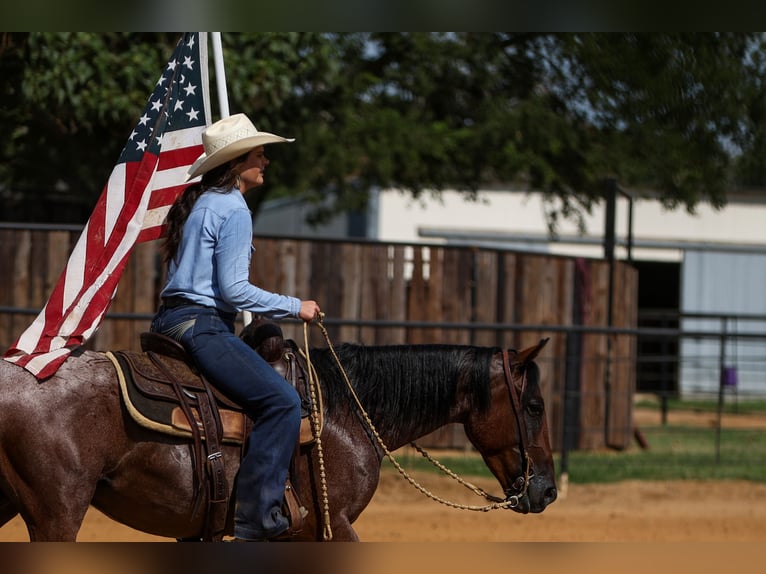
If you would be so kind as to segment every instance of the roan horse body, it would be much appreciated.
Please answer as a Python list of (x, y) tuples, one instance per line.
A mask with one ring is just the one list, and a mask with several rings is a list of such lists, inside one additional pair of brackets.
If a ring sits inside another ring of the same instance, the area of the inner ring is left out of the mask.
[[(203, 530), (204, 512), (195, 511), (190, 440), (149, 431), (132, 420), (122, 401), (113, 364), (104, 354), (88, 351), (70, 357), (54, 376), (42, 383), (16, 365), (0, 360), (0, 527), (19, 513), (27, 525), (31, 541), (74, 541), (90, 504), (112, 518), (139, 531), (177, 539), (197, 539)], [(501, 349), (443, 345), (368, 347), (342, 344), (336, 353), (384, 445), (392, 451), (449, 423), (462, 423), (468, 437), (498, 481), (507, 499), (516, 498), (515, 512), (542, 512), (556, 497), (553, 463), (535, 357), (545, 343), (520, 352), (510, 351), (510, 384), (506, 380)], [(383, 451), (353, 400), (343, 375), (329, 349), (312, 349), (310, 356), (320, 382), (323, 397), (324, 419), (321, 441), (332, 540), (358, 540), (352, 525), (371, 500), (378, 484)], [(317, 447), (304, 445), (297, 453), (292, 481), (308, 513), (299, 540), (323, 540), (324, 506)], [(228, 486), (234, 485), (240, 453), (239, 446), (224, 446)], [(527, 485), (520, 487), (526, 472), (525, 451), (530, 465)], [(519, 403), (514, 410), (511, 384), (516, 387)], [(514, 413), (517, 408), (524, 419), (520, 425)]]

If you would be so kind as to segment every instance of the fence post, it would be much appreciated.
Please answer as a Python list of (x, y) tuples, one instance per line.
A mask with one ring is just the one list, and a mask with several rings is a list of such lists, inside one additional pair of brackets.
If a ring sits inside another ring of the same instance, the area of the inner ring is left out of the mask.
[(720, 341), (718, 379), (719, 383), (716, 427), (715, 456), (716, 463), (720, 465), (721, 453), (721, 444), (722, 420), (724, 397), (724, 390), (723, 371), (725, 363), (725, 353), (727, 330), (727, 317), (721, 317), (721, 333), (719, 337)]
[[(607, 178), (605, 190), (606, 205), (605, 209), (604, 256), (608, 263), (608, 291), (607, 314), (607, 328), (613, 328), (613, 314), (615, 281), (616, 207), (617, 184), (615, 178)], [(612, 393), (612, 366), (613, 334), (609, 332), (606, 336), (606, 361), (604, 383), (605, 402), (604, 409), (604, 442), (605, 446), (611, 446), (610, 435), (610, 425)]]

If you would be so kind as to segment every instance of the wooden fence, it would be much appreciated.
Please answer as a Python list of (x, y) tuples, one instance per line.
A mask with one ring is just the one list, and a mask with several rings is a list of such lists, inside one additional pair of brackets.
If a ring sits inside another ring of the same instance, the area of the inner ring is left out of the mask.
[[(625, 448), (632, 439), (632, 403), (635, 386), (635, 336), (588, 332), (587, 328), (608, 326), (610, 267), (606, 261), (480, 248), (257, 237), (250, 278), (262, 288), (320, 301), (333, 342), (360, 342), (368, 345), (446, 343), (524, 348), (547, 336), (551, 339), (539, 359), (553, 448), (560, 449), (566, 431), (569, 448), (594, 449), (606, 446)], [(45, 303), (80, 232), (13, 228), (0, 228), (0, 345), (4, 351), (32, 321), (35, 314)], [(147, 329), (157, 305), (164, 274), (158, 253), (158, 242), (136, 246), (106, 320), (86, 346), (97, 350), (138, 348), (138, 334)], [(615, 289), (612, 326), (635, 329), (637, 316), (637, 273), (632, 267), (616, 262), (613, 275)], [(431, 446), (461, 448), (467, 444), (463, 432), (449, 426), (428, 438)], [(284, 322), (285, 335), (301, 342), (303, 335), (299, 322)], [(325, 345), (320, 332), (312, 328), (312, 345)]]

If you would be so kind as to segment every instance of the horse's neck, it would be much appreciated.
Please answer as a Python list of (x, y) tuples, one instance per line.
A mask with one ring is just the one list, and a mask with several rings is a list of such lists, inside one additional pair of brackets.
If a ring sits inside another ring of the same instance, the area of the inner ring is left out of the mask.
[(460, 413), (458, 406), (454, 404), (454, 396), (449, 401), (446, 397), (452, 394), (445, 386), (448, 379), (456, 377), (455, 372), (449, 373), (449, 367), (440, 372), (440, 377), (413, 369), (409, 371), (402, 366), (396, 373), (391, 372), (390, 357), (384, 361), (386, 350), (382, 349), (372, 353), (370, 361), (366, 366), (366, 373), (360, 373), (354, 385), (377, 385), (374, 389), (358, 393), (369, 397), (362, 417), (367, 425), (366, 415), (370, 417), (376, 432), (389, 450), (396, 449), (435, 431), (444, 426), (459, 419)]

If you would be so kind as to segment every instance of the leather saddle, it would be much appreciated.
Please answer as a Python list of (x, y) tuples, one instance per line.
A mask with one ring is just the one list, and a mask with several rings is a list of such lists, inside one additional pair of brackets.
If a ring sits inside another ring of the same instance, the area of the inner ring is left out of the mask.
[[(241, 408), (204, 379), (194, 366), (182, 345), (173, 339), (159, 334), (146, 332), (139, 335), (143, 352), (119, 351), (111, 353), (112, 362), (119, 368), (122, 395), (130, 414), (140, 425), (158, 432), (181, 437), (193, 437), (192, 418), (199, 430), (201, 439), (205, 440), (207, 431), (196, 403), (201, 393), (211, 395), (211, 407), (216, 406), (221, 421), (223, 442), (231, 444), (243, 444), (249, 433), (249, 420)], [(301, 397), (302, 415), (299, 441), (302, 446), (314, 442), (311, 418), (311, 395), (306, 374), (307, 366), (294, 341), (281, 339), (281, 328), (267, 326), (267, 331), (279, 328), (279, 335), (273, 335), (260, 341), (260, 347), (255, 347), (268, 363), (295, 387)], [(192, 403), (188, 410), (182, 407), (188, 401)], [(322, 411), (319, 407), (320, 429), (322, 420)], [(248, 337), (256, 337), (258, 333), (247, 333)]]
[[(253, 423), (238, 405), (221, 393), (201, 375), (180, 343), (163, 335), (147, 332), (140, 335), (142, 352), (118, 351), (107, 353), (117, 372), (122, 396), (127, 410), (138, 424), (154, 431), (193, 440), (194, 467), (195, 509), (199, 504), (205, 483), (209, 485), (209, 495), (206, 525), (202, 538), (208, 540), (221, 540), (229, 505), (229, 491), (225, 476), (221, 444), (225, 443), (244, 446)], [(298, 391), (302, 406), (302, 420), (298, 447), (312, 443), (315, 439), (311, 417), (312, 403), (306, 362), (294, 341), (284, 339), (281, 328), (277, 324), (258, 317), (243, 330), (241, 338), (253, 348)], [(297, 498), (297, 494), (288, 479), (285, 491), (286, 511), (291, 520), (291, 533), (299, 533), (305, 512)], [(322, 418), (321, 394), (317, 388), (319, 427), (321, 433)]]

